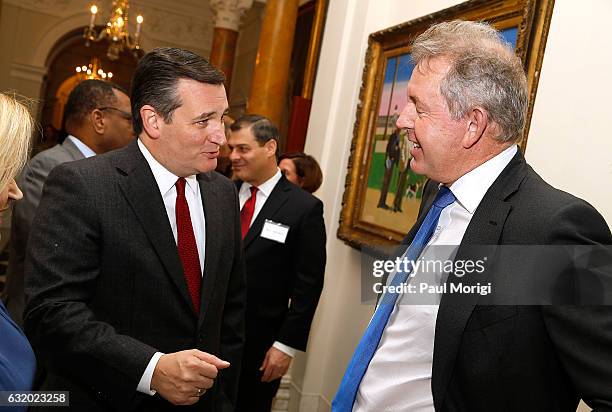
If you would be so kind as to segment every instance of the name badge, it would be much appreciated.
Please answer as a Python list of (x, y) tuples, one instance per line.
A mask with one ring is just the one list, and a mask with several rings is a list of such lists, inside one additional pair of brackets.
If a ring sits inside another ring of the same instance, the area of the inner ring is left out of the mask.
[(267, 219), (266, 220), (260, 236), (264, 238), (284, 244), (289, 230), (289, 226), (284, 225), (280, 223), (277, 223), (271, 220)]

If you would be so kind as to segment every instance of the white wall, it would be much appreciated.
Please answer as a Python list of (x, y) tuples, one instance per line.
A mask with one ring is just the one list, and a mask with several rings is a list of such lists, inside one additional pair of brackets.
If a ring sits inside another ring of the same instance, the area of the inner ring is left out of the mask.
[[(328, 260), (324, 292), (315, 319), (307, 356), (296, 359), (293, 371), (294, 389), (291, 409), (304, 412), (328, 410), (347, 363), (372, 313), (372, 307), (360, 304), (359, 254), (336, 238), (339, 217), (368, 35), (373, 32), (457, 4), (457, 0), (414, 0), (409, 3), (399, 0), (333, 0), (329, 7), (305, 151), (312, 154), (320, 161), (324, 176), (324, 183), (318, 194), (325, 203), (325, 216), (328, 233)], [(581, 2), (557, 0), (553, 16), (526, 152), (527, 159), (542, 176), (555, 186), (576, 194), (592, 203), (603, 213), (608, 222), (612, 223), (612, 143), (610, 127), (605, 120), (612, 119), (609, 98), (612, 94), (612, 85), (608, 78), (612, 70), (612, 48), (604, 28), (612, 11), (612, 3), (608, 0), (593, 0)], [(301, 401), (294, 398), (302, 394)]]
[(609, 226), (612, 226), (612, 48), (610, 44), (609, 19), (612, 14), (612, 2), (608, 0), (592, 0), (581, 2), (558, 0), (555, 6), (538, 89), (526, 153), (527, 160), (542, 177), (553, 185), (587, 200), (603, 214)]

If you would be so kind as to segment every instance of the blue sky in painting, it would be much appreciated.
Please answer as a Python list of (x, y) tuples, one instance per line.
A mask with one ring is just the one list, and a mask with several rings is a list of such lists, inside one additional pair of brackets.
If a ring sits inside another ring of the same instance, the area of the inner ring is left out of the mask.
[(515, 48), (516, 48), (516, 44), (518, 32), (518, 28), (517, 27), (513, 27), (501, 31), (503, 38)]
[(408, 81), (411, 75), (414, 68), (414, 65), (410, 58), (410, 54), (405, 54), (399, 57), (400, 61), (399, 62), (398, 72), (396, 81), (399, 82)]
[(397, 61), (397, 57), (392, 57), (387, 60), (387, 64), (386, 69), (384, 83), (392, 83), (394, 79), (396, 62)]

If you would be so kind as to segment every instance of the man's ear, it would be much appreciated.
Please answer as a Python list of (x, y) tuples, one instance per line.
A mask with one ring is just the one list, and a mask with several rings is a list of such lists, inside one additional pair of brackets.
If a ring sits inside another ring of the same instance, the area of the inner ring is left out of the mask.
[(94, 130), (97, 134), (102, 135), (105, 133), (105, 121), (104, 114), (101, 110), (97, 109), (95, 109), (91, 112), (90, 112), (89, 116), (92, 126)]
[(144, 130), (149, 137), (153, 139), (158, 139), (161, 135), (161, 128), (164, 122), (162, 117), (156, 111), (152, 106), (148, 105), (143, 105), (139, 111), (141, 117)]
[(266, 149), (269, 157), (274, 156), (276, 155), (278, 143), (277, 142), (275, 139), (269, 139), (265, 144)]
[(476, 106), (469, 111), (465, 119), (466, 123), (466, 130), (462, 140), (462, 144), (465, 149), (468, 149), (475, 145), (482, 137), (489, 126), (489, 118), (488, 113), (483, 107)]

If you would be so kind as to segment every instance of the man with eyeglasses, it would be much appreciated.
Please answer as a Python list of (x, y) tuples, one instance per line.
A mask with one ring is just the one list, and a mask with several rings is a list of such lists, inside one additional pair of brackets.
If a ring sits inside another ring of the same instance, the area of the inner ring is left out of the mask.
[(34, 156), (28, 163), (17, 180), (24, 194), (24, 200), (14, 205), (11, 223), (11, 242), (7, 275), (7, 283), (2, 297), (12, 317), (19, 325), (23, 327), (24, 293), (24, 264), (26, 248), (31, 225), (41, 197), (43, 186), (51, 170), (60, 164), (89, 157), (123, 147), (134, 138), (129, 97), (119, 85), (99, 80), (85, 80), (77, 85), (70, 94), (64, 112), (64, 128), (67, 136), (63, 142)]

